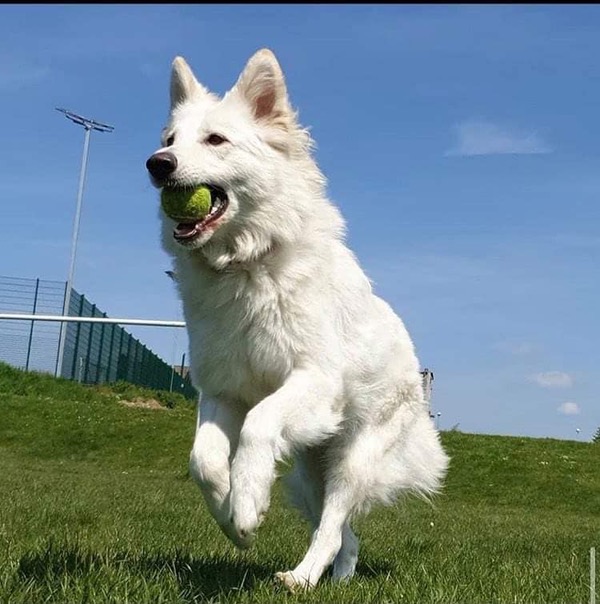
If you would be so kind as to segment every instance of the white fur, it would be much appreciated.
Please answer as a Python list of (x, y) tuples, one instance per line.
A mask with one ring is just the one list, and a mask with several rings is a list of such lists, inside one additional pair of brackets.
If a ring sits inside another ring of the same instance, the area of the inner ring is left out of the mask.
[[(261, 50), (251, 58), (235, 86), (221, 100), (199, 84), (182, 58), (173, 62), (170, 117), (160, 151), (171, 151), (179, 162), (169, 185), (217, 184), (227, 190), (229, 209), (213, 228), (188, 245), (181, 245), (172, 238), (174, 223), (161, 212), (163, 248), (171, 255), (189, 334), (191, 376), (202, 395), (190, 467), (211, 512), (227, 536), (241, 548), (249, 545), (268, 507), (276, 461), (293, 455), (296, 463), (288, 482), (294, 501), (313, 526), (312, 541), (305, 557), (294, 570), (276, 575), (290, 589), (314, 586), (332, 562), (334, 579), (347, 579), (354, 573), (359, 544), (349, 525), (351, 517), (377, 503), (391, 504), (401, 492), (434, 493), (449, 464), (428, 414), (414, 347), (404, 325), (387, 303), (373, 294), (370, 283), (344, 242), (344, 222), (336, 207), (326, 198), (324, 178), (311, 156), (312, 141), (290, 108), (282, 71), (271, 51)], [(228, 141), (212, 147), (205, 139), (214, 132)]]

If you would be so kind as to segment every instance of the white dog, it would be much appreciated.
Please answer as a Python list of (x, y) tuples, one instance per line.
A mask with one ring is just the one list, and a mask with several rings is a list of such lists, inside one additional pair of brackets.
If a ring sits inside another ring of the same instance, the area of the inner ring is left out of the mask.
[(313, 587), (331, 563), (335, 580), (352, 577), (357, 562), (358, 542), (348, 521), (374, 503), (390, 504), (401, 492), (433, 493), (438, 489), (448, 463), (424, 401), (418, 360), (406, 328), (387, 303), (373, 294), (370, 283), (344, 242), (344, 222), (338, 210), (326, 197), (325, 180), (311, 155), (311, 137), (298, 123), (288, 99), (283, 74), (273, 53), (265, 49), (252, 56), (234, 87), (221, 99), (199, 84), (185, 60), (177, 56), (172, 66), (170, 119), (162, 134), (161, 147), (146, 162), (153, 184), (159, 188), (190, 188), (204, 183), (212, 188), (212, 211), (206, 218), (175, 222), (161, 212), (163, 247), (172, 257), (189, 336), (191, 376), (202, 395), (190, 467), (211, 512), (227, 536), (239, 547), (248, 547), (268, 507), (277, 461), (293, 455), (295, 465), (288, 482), (293, 500), (313, 526), (312, 539), (306, 555), (295, 569), (275, 575), (289, 589)]

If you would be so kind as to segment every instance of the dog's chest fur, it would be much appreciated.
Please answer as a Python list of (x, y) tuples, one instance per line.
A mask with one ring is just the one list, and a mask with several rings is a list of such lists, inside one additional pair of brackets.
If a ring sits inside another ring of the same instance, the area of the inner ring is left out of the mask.
[(182, 268), (187, 274), (180, 284), (180, 288), (190, 340), (191, 364), (195, 383), (207, 394), (251, 407), (279, 388), (289, 373), (307, 337), (306, 315), (295, 296), (286, 294), (286, 289), (263, 265), (250, 269), (218, 273), (202, 268), (187, 266)]

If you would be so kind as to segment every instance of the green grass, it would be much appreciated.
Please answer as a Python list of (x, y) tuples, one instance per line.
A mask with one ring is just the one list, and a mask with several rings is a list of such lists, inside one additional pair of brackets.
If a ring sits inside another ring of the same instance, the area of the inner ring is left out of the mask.
[[(113, 389), (88, 387), (62, 380), (17, 371), (0, 364), (0, 601), (12, 604), (53, 602), (70, 603), (312, 602), (583, 603), (589, 599), (589, 547), (600, 547), (600, 445), (566, 441), (476, 435), (448, 432), (441, 436), (453, 460), (444, 491), (430, 504), (410, 498), (392, 508), (378, 509), (354, 525), (362, 543), (357, 575), (349, 585), (337, 585), (325, 578), (313, 593), (294, 595), (285, 593), (273, 582), (273, 573), (295, 567), (307, 547), (308, 530), (293, 510), (283, 505), (282, 489), (276, 484), (271, 508), (253, 549), (241, 553), (228, 543), (207, 512), (198, 489), (188, 477), (187, 462), (195, 425), (194, 408), (180, 396), (146, 391), (122, 383)], [(118, 403), (118, 398), (154, 397), (166, 404), (164, 409), (131, 408)]]

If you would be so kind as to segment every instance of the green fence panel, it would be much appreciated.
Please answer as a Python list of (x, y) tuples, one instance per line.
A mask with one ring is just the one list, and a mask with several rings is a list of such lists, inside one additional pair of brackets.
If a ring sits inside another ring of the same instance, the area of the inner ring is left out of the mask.
[[(87, 383), (104, 383), (122, 380), (150, 388), (178, 392), (190, 399), (195, 399), (198, 395), (188, 376), (182, 377), (180, 370), (171, 366), (131, 335), (122, 327), (115, 324), (67, 323), (62, 368), (62, 377)], [(54, 373), (57, 366), (60, 330), (60, 324), (37, 321), (0, 321), (0, 360), (24, 369)], [(33, 314), (62, 314), (67, 284), (61, 282), (0, 276), (0, 311)], [(107, 316), (81, 294), (72, 289), (68, 314), (72, 316), (88, 317)]]

